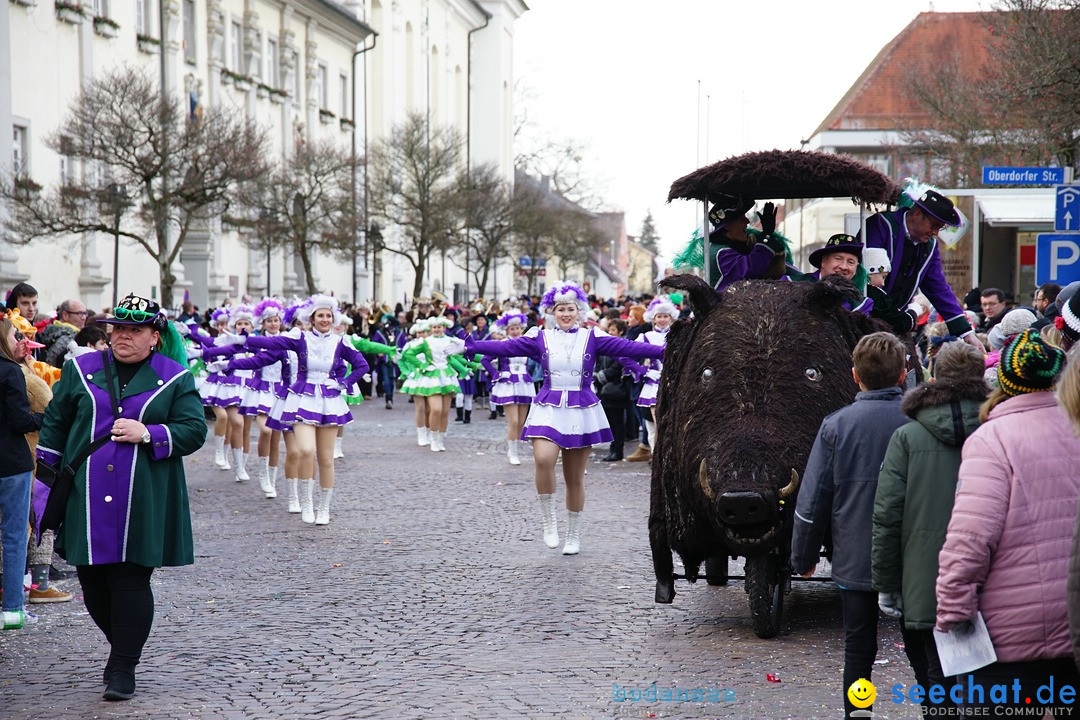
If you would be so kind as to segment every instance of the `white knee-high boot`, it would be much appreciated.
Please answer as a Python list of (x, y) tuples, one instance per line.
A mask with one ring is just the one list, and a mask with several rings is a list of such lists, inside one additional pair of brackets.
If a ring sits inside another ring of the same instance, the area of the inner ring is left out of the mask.
[(650, 420), (645, 420), (646, 428), (650, 446), (651, 449), (655, 449), (656, 445), (657, 429), (656, 423)]
[(315, 522), (316, 525), (327, 525), (330, 521), (330, 516), (329, 512), (331, 500), (333, 492), (333, 488), (321, 488), (319, 506), (316, 513)]
[(257, 456), (256, 478), (259, 482), (261, 491), (268, 496), (272, 491), (272, 487), (270, 483), (269, 460), (269, 456)]
[(344, 458), (343, 447), (343, 438), (339, 436), (335, 438), (333, 457), (335, 459)]
[(431, 430), (430, 435), (429, 447), (432, 452), (440, 452), (440, 439), (441, 433), (433, 431)]
[(518, 449), (518, 440), (508, 440), (508, 460), (511, 465), (521, 465)]
[(301, 506), (298, 489), (299, 480), (295, 478), (287, 478), (286, 481), (288, 485), (289, 496), (288, 505), (288, 513), (301, 513)]
[(541, 506), (542, 514), (542, 526), (544, 543), (549, 548), (557, 548), (559, 543), (555, 501), (555, 495), (553, 494), (538, 494), (538, 498)]
[(573, 555), (578, 554), (580, 543), (580, 534), (581, 512), (568, 512), (568, 526), (565, 543), (562, 552), (565, 555)]
[(232, 457), (235, 468), (235, 477), (237, 481), (245, 481), (250, 479), (245, 467), (245, 456), (242, 448), (232, 448)]
[(220, 469), (225, 470), (230, 468), (226, 458), (225, 447), (225, 436), (215, 436), (214, 440), (215, 442), (215, 465)]
[(309, 524), (314, 523), (315, 519), (313, 493), (315, 483), (314, 479), (304, 479), (302, 488), (300, 501), (301, 507), (301, 520), (305, 523)]
[[(269, 490), (266, 494), (267, 498), (277, 498), (276, 487), (276, 481), (279, 468), (276, 466), (268, 466), (268, 475), (269, 477), (268, 482)], [(269, 462), (269, 457), (266, 461)]]
[(422, 447), (430, 445), (430, 434), (428, 428), (424, 427), (417, 427), (417, 444)]

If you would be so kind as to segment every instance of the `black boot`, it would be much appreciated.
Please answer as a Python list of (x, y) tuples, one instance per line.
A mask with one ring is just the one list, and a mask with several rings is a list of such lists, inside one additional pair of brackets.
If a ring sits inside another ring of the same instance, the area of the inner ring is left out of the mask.
[(493, 420), (497, 419), (498, 415), (498, 413), (495, 407), (492, 407), (489, 414), (489, 420)]
[(609, 447), (609, 453), (600, 460), (604, 461), (619, 461), (623, 460), (623, 447), (622, 443), (612, 442)]
[(103, 699), (113, 701), (131, 699), (135, 693), (135, 663), (114, 659), (112, 670), (110, 674), (106, 689), (103, 695)]
[(464, 417), (463, 424), (471, 424), (471, 420), (472, 410), (464, 410)]
[(497, 408), (497, 412), (499, 417), (505, 417), (505, 412), (503, 406), (498, 406)]
[(456, 407), (456, 415), (455, 422), (463, 422), (463, 414), (464, 410), (463, 407)]

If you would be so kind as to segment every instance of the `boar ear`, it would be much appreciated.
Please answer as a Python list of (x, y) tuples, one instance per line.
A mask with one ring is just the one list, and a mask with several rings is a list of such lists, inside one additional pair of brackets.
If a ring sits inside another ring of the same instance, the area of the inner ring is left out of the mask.
[(708, 314), (720, 304), (721, 296), (701, 278), (691, 274), (679, 274), (662, 279), (657, 285), (662, 289), (675, 289), (688, 294), (695, 315), (702, 318)]
[(813, 283), (803, 299), (803, 305), (824, 314), (829, 314), (841, 309), (843, 303), (846, 299), (853, 307), (861, 302), (860, 294), (850, 282), (838, 276), (830, 276)]

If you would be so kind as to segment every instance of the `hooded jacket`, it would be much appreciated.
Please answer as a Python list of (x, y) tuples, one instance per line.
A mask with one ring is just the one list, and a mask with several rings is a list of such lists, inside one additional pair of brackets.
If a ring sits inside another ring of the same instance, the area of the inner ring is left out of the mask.
[(870, 554), (872, 513), (881, 462), (893, 432), (908, 421), (901, 411), (901, 388), (891, 388), (858, 392), (854, 403), (831, 414), (823, 420), (812, 448), (797, 499), (792, 540), (791, 563), (795, 574), (803, 574), (818, 562), (826, 529), (831, 528), (833, 545), (832, 578), (844, 590), (872, 591)]
[(978, 378), (973, 380), (939, 380), (918, 386), (905, 396), (900, 409), (914, 421), (897, 429), (892, 435), (879, 476), (873, 514), (872, 561), (873, 586), (880, 592), (902, 592), (904, 626), (913, 630), (931, 629), (934, 625), (936, 612), (935, 585), (938, 572), (938, 555), (944, 542), (953, 504), (963, 444), (979, 425), (979, 408), (989, 392), (984, 382)]
[(1035, 392), (1007, 399), (992, 409), (988, 420), (965, 443), (953, 511), (939, 559), (937, 627), (943, 631), (982, 612), (1000, 663), (1071, 656), (1067, 612), (1066, 577), (1080, 485), (1080, 438), (1074, 435), (1064, 412), (1056, 404), (1053, 392)]

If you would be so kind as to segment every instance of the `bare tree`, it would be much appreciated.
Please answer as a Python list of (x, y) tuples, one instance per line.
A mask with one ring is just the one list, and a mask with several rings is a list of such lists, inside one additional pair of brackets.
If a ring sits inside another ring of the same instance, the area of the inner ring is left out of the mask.
[(1080, 55), (1077, 50), (1080, 39), (1080, 0), (998, 0), (999, 12), (985, 16), (991, 37), (988, 62), (973, 71), (956, 49), (939, 53), (909, 71), (908, 84), (925, 115), (900, 132), (908, 155), (912, 146), (923, 148), (931, 162), (925, 176), (931, 182), (957, 188), (979, 184), (983, 165), (1038, 165), (1056, 162), (1064, 166), (1077, 166), (1080, 143)]
[(514, 209), (513, 216), (516, 253), (521, 257), (529, 258), (528, 265), (522, 265), (519, 260), (515, 262), (515, 271), (526, 278), (527, 293), (531, 295), (541, 267), (536, 261), (542, 259), (546, 260), (551, 254), (552, 238), (556, 230), (556, 219), (550, 208), (551, 201), (545, 189), (521, 170), (516, 173), (516, 180), (514, 188)]
[[(0, 183), (0, 196), (10, 202), (11, 212), (2, 230), (6, 239), (17, 243), (89, 232), (113, 233), (137, 242), (158, 264), (162, 304), (171, 308), (176, 278), (171, 269), (191, 228), (213, 214), (225, 212), (241, 187), (266, 173), (264, 133), (253, 125), (221, 110), (208, 110), (199, 118), (189, 117), (175, 98), (164, 98), (151, 74), (124, 66), (90, 81), (71, 106), (67, 117), (45, 143), (53, 150), (85, 165), (81, 178), (68, 178), (56, 187), (33, 192), (33, 180), (16, 174)], [(132, 212), (118, 212), (121, 202), (129, 204)]]
[(228, 218), (233, 224), (254, 229), (254, 236), (247, 242), (260, 248), (279, 247), (301, 259), (308, 293), (313, 294), (319, 291), (314, 278), (311, 257), (316, 252), (321, 251), (343, 261), (352, 262), (358, 249), (351, 191), (353, 174), (358, 164), (348, 152), (328, 142), (299, 144), (292, 158), (284, 161), (255, 184), (254, 192), (243, 198), (243, 216)]
[(451, 256), (453, 262), (474, 277), (480, 298), (486, 295), (486, 287), (496, 262), (513, 254), (511, 243), (514, 230), (514, 208), (515, 196), (511, 185), (502, 178), (496, 165), (491, 162), (476, 166), (458, 181), (459, 207), (461, 227), (459, 232), (455, 233), (454, 252)]
[(432, 129), (424, 115), (412, 114), (403, 124), (394, 127), (389, 136), (376, 143), (369, 156), (369, 207), (372, 215), (400, 228), (399, 244), (384, 243), (384, 249), (406, 258), (415, 271), (413, 296), (420, 295), (424, 281), (424, 272), (429, 256), (446, 248), (455, 226), (457, 196), (454, 184), (464, 145), (462, 135), (451, 128)]
[(595, 256), (605, 243), (605, 238), (593, 220), (592, 216), (582, 210), (573, 208), (562, 208), (553, 211), (555, 223), (549, 247), (550, 251), (558, 260), (560, 278), (570, 278), (573, 268), (583, 268), (589, 260)]
[(1041, 145), (1063, 166), (1077, 167), (1080, 162), (1080, 0), (998, 0), (996, 8), (1004, 11), (1001, 25), (993, 27), (995, 39), (992, 51), (996, 67), (995, 99), (1007, 114), (1015, 116), (1032, 141)]

